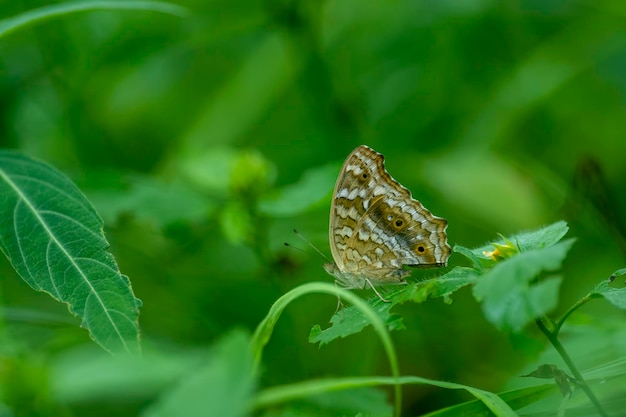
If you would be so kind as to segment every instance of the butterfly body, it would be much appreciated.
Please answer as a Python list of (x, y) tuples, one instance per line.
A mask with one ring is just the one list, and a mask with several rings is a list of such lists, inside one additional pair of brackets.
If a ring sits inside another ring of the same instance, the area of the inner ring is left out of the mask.
[(344, 288), (357, 289), (373, 286), (404, 283), (410, 271), (403, 269), (404, 265), (423, 267), (445, 266), (451, 251), (445, 232), (447, 221), (430, 213), (420, 202), (412, 198), (410, 191), (393, 179), (384, 168), (384, 157), (367, 146), (363, 145), (355, 149), (347, 158), (339, 174), (333, 194), (329, 226), (329, 239), (334, 263), (324, 265), (325, 270), (336, 278), (336, 282)]

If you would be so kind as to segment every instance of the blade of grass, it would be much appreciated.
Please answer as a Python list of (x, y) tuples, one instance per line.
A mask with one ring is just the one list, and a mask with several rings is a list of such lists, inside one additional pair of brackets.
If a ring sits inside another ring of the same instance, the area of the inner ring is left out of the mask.
[(412, 376), (404, 376), (396, 378), (380, 377), (348, 378), (338, 378), (322, 380), (310, 380), (288, 385), (269, 388), (260, 392), (252, 403), (255, 409), (270, 406), (305, 397), (330, 391), (363, 387), (386, 385), (420, 384), (431, 385), (447, 389), (462, 389), (467, 391), (479, 400), (497, 416), (506, 417), (513, 417), (518, 416), (506, 402), (497, 395), (493, 393), (464, 385)]
[[(313, 282), (297, 287), (280, 297), (271, 307), (267, 315), (257, 327), (251, 341), (252, 350), (254, 358), (254, 371), (258, 369), (262, 355), (263, 348), (269, 340), (275, 325), (284, 309), (293, 301), (302, 296), (315, 293), (322, 293), (337, 296), (359, 309), (371, 322), (382, 343), (389, 360), (391, 371), (394, 379), (398, 379), (400, 375), (396, 353), (388, 330), (384, 322), (366, 302), (356, 295), (332, 284), (321, 282)], [(394, 385), (395, 398), (395, 415), (399, 417), (401, 408), (401, 387), (398, 383)]]
[(156, 1), (86, 1), (84, 2), (72, 2), (50, 5), (30, 10), (16, 16), (0, 20), (0, 38), (4, 37), (17, 30), (24, 29), (42, 22), (66, 15), (83, 12), (107, 10), (139, 10), (156, 12), (168, 14), (180, 17), (186, 16), (189, 11), (185, 8), (171, 3)]

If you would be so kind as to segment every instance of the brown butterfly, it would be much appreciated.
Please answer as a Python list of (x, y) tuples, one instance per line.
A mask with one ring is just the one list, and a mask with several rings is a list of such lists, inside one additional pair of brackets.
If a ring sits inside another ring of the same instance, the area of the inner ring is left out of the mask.
[(445, 266), (451, 251), (446, 235), (447, 221), (430, 213), (420, 202), (412, 198), (410, 191), (393, 179), (384, 168), (384, 156), (363, 144), (355, 149), (347, 158), (339, 174), (334, 190), (330, 213), (329, 238), (334, 263), (324, 264), (325, 270), (336, 278), (336, 283), (347, 289), (362, 289), (369, 285), (383, 301), (387, 301), (378, 292), (374, 286), (393, 284), (403, 284), (410, 271), (403, 269), (404, 265), (422, 267), (438, 267)]

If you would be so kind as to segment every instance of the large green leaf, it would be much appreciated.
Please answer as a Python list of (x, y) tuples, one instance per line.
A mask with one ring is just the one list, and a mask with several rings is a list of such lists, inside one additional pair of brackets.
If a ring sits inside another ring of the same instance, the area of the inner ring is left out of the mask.
[(35, 290), (47, 292), (54, 298), (67, 304), (71, 313), (82, 319), (82, 326), (88, 329), (93, 340), (112, 353), (139, 353), (138, 311), (140, 303), (134, 296), (128, 278), (121, 274), (112, 255), (106, 251), (108, 244), (103, 233), (103, 221), (79, 189), (63, 174), (50, 166), (12, 151), (0, 151), (0, 247), (20, 276)]

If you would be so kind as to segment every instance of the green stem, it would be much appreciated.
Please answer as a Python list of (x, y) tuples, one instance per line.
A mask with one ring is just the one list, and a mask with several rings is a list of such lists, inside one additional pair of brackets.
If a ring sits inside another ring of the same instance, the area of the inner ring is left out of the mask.
[(558, 335), (558, 333), (568, 317), (575, 311), (582, 306), (591, 300), (592, 297), (589, 294), (576, 302), (555, 324), (554, 331), (553, 330), (554, 335)]
[(544, 319), (537, 319), (536, 322), (537, 325), (557, 351), (578, 383), (592, 403), (596, 408), (601, 416), (608, 417), (608, 415), (602, 407), (599, 401), (587, 383), (571, 358), (563, 346), (558, 339), (558, 335), (559, 325), (554, 325), (552, 330), (547, 327)]
[[(396, 353), (388, 330), (384, 322), (366, 302), (351, 292), (328, 283), (320, 282), (312, 282), (295, 288), (282, 296), (272, 305), (267, 315), (257, 327), (252, 337), (251, 344), (254, 357), (254, 372), (256, 373), (261, 360), (262, 352), (264, 347), (270, 339), (273, 329), (281, 314), (288, 304), (301, 296), (312, 293), (322, 293), (331, 294), (342, 298), (362, 312), (365, 317), (369, 319), (374, 329), (380, 338), (388, 358), (392, 374), (395, 379), (399, 379), (400, 375)], [(401, 384), (394, 384), (395, 402), (394, 416), (400, 417), (402, 397), (401, 390)]]
[[(317, 394), (345, 389), (352, 389), (356, 387), (366, 387), (386, 385), (409, 384), (422, 384), (434, 386), (446, 389), (460, 389), (465, 390), (483, 403), (486, 408), (492, 411), (494, 415), (505, 417), (513, 417), (517, 416), (511, 407), (498, 395), (472, 387), (464, 385), (412, 376), (403, 376), (399, 378), (389, 377), (376, 377), (361, 377), (339, 378), (320, 380), (309, 380), (287, 385), (270, 387), (257, 393), (252, 403), (252, 409), (257, 410), (264, 407), (271, 407), (286, 402), (308, 397)], [(540, 388), (539, 391), (532, 390), (536, 393), (546, 388)]]

